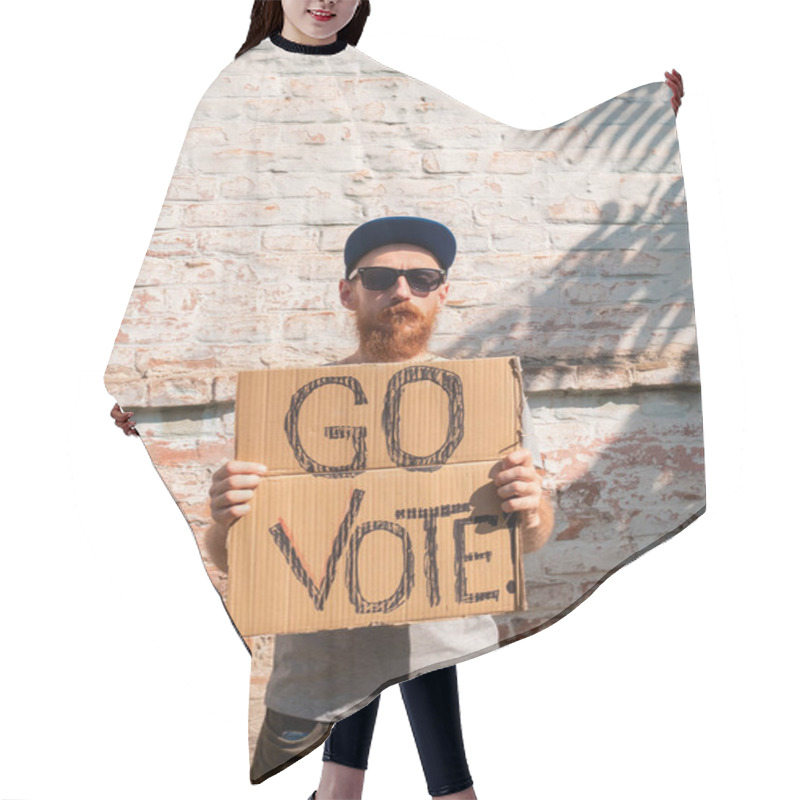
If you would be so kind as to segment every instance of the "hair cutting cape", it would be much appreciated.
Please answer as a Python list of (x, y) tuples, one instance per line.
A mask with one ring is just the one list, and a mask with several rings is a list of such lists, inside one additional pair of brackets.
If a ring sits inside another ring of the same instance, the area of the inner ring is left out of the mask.
[[(319, 744), (331, 726), (395, 682), (484, 653), (540, 630), (572, 610), (618, 568), (682, 529), (703, 512), (705, 504), (700, 394), (684, 191), (670, 90), (660, 82), (638, 87), (549, 130), (529, 131), (509, 127), (404, 74), (383, 66), (352, 46), (328, 55), (288, 52), (267, 39), (222, 70), (197, 107), (105, 373), (106, 388), (125, 409), (134, 411), (143, 445), (195, 534), (211, 581), (226, 601), (230, 584), (204, 552), (202, 535), (210, 522), (208, 494), (212, 473), (234, 456), (237, 373), (302, 365), (310, 369), (343, 358), (358, 347), (352, 321), (337, 295), (346, 237), (363, 221), (385, 216), (419, 216), (442, 222), (454, 233), (458, 247), (447, 304), (440, 312), (430, 349), (448, 360), (517, 355), (522, 366), (522, 386), (533, 420), (524, 441), (540, 452), (555, 517), (554, 531), (543, 548), (522, 556), (526, 607), (502, 614), (280, 635), (244, 633), (252, 657), (251, 732), (254, 780), (264, 779)], [(302, 747), (282, 749), (262, 733), (266, 709), (319, 723)], [(289, 570), (289, 563), (273, 544), (275, 557)], [(316, 581), (324, 563), (308, 570)]]

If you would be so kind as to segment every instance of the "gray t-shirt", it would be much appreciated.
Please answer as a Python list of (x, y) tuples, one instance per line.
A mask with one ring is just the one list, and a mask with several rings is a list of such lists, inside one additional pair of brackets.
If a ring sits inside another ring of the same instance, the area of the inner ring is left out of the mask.
[[(490, 614), (401, 625), (379, 625), (361, 628), (275, 636), (273, 668), (266, 691), (266, 705), (279, 712), (306, 719), (335, 722), (363, 706), (389, 684), (415, 677), (419, 674), (456, 663), (468, 657), (496, 649), (499, 645), (496, 625)], [(533, 419), (527, 404), (522, 404), (523, 446), (532, 452), (535, 466), (542, 466), (533, 431)], [(437, 356), (428, 361), (442, 361), (447, 359)]]

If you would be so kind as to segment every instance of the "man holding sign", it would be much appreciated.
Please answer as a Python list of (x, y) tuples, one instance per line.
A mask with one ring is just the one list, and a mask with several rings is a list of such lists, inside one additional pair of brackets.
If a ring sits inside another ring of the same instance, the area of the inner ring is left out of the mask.
[[(273, 670), (267, 690), (267, 711), (251, 769), (251, 780), (258, 783), (312, 750), (334, 721), (361, 703), (360, 711), (337, 723), (325, 746), (323, 774), (316, 799), (360, 796), (379, 697), (363, 707), (363, 698), (380, 690), (390, 676), (418, 674), (426, 665), (447, 663), (497, 647), (497, 629), (490, 615), (480, 615), (405, 625), (388, 625), (276, 636)], [(358, 349), (338, 364), (391, 363), (399, 366), (444, 361), (427, 349), (438, 312), (444, 304), (450, 288), (448, 274), (456, 253), (455, 237), (443, 224), (416, 217), (387, 217), (369, 221), (352, 232), (344, 248), (345, 274), (339, 285), (341, 304), (354, 313), (359, 342)], [(431, 794), (438, 797), (475, 798), (461, 739), (455, 665), (420, 675), (400, 685)], [(552, 510), (542, 493), (541, 463), (531, 433), (530, 412), (523, 402), (524, 445), (498, 462), (492, 472), (502, 511), (516, 513), (524, 552), (534, 552), (546, 542), (552, 530)], [(210, 491), (213, 524), (206, 533), (206, 550), (220, 569), (228, 570), (226, 545), (230, 526), (251, 511), (251, 500), (269, 465), (231, 460), (214, 474)]]

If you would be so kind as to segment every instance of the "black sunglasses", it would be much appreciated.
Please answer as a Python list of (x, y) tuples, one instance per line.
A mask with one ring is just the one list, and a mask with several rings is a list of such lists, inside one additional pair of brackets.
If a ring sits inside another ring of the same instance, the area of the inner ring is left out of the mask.
[(375, 291), (381, 291), (389, 289), (396, 283), (400, 276), (405, 276), (411, 289), (415, 291), (424, 292), (434, 291), (444, 283), (448, 272), (435, 269), (421, 268), (405, 270), (386, 267), (363, 267), (356, 270), (365, 289)]

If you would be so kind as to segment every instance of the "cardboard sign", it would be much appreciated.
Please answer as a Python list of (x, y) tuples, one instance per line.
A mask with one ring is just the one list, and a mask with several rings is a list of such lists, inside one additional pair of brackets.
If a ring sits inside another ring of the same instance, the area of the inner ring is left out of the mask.
[(472, 360), (354, 365), (239, 373), (236, 403), (236, 459), (266, 463), (270, 475), (261, 481), (248, 513), (230, 531), (228, 610), (242, 635), (304, 632), (524, 610), (524, 584), (516, 516), (503, 514), (490, 470), (521, 442), (521, 370), (516, 357)]

